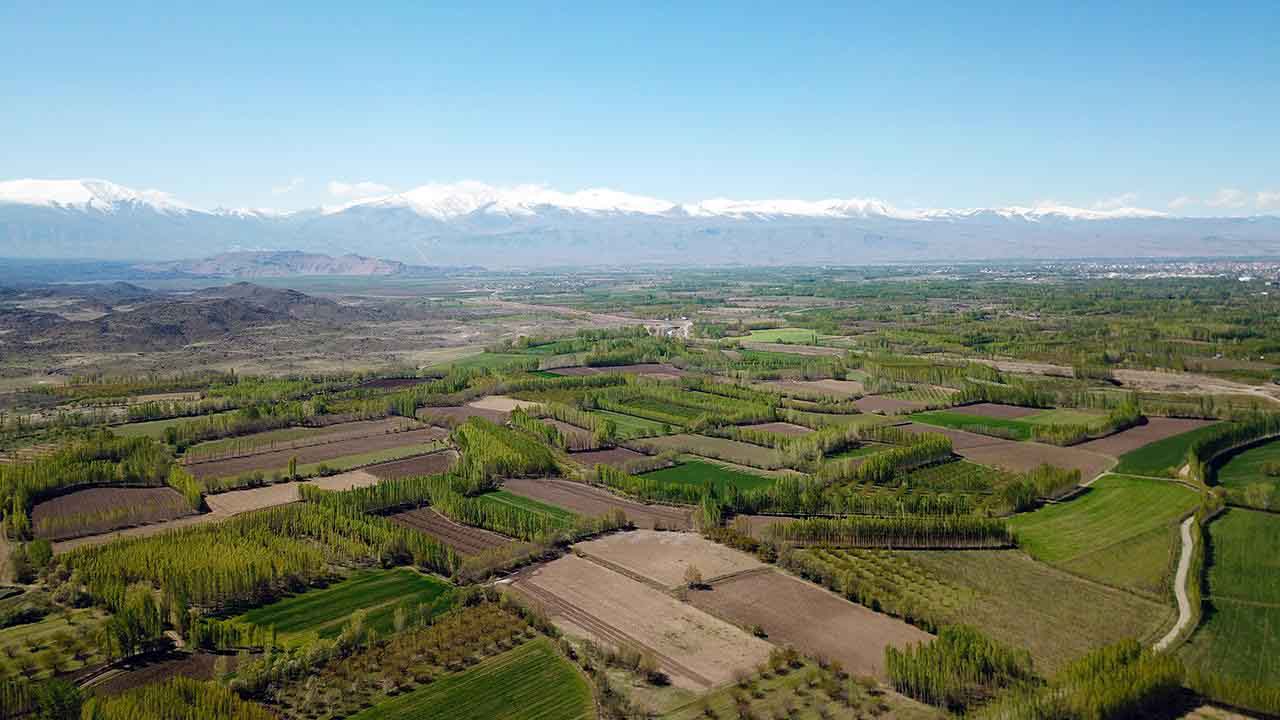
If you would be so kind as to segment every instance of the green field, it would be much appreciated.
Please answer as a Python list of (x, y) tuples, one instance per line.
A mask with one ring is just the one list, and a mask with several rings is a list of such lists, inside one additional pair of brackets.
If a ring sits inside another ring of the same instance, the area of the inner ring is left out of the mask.
[(735, 486), (741, 490), (750, 490), (767, 488), (775, 482), (773, 478), (733, 469), (718, 464), (695, 460), (686, 462), (670, 467), (646, 473), (642, 477), (662, 482), (701, 486), (709, 480), (720, 490), (728, 486)]
[(863, 443), (855, 447), (846, 449), (834, 454), (826, 456), (826, 460), (844, 460), (859, 457), (863, 457), (887, 450), (892, 448), (893, 446), (887, 444), (875, 443)]
[(380, 703), (353, 716), (352, 720), (584, 720), (595, 717), (591, 688), (584, 677), (553, 648), (549, 640), (540, 638), (485, 661), (465, 671), (447, 676), (419, 689)]
[(600, 409), (590, 410), (590, 414), (613, 421), (621, 438), (625, 439), (654, 436), (663, 434), (664, 423), (625, 414)]
[(812, 345), (817, 343), (817, 333), (813, 330), (802, 328), (773, 328), (771, 329), (755, 330), (745, 336), (741, 336), (729, 339), (750, 342), (799, 344)]
[(504, 367), (518, 361), (525, 362), (531, 360), (528, 355), (512, 353), (492, 353), (485, 352), (465, 357), (445, 363), (429, 366), (434, 370), (447, 370), (453, 368), (478, 368), (495, 369)]
[(989, 493), (1012, 480), (1012, 475), (1002, 470), (962, 460), (950, 462), (940, 463), (911, 471), (902, 480), (902, 484), (914, 490), (926, 490), (936, 492), (963, 493)]
[(886, 424), (892, 422), (892, 419), (881, 415), (868, 413), (846, 414), (811, 412), (795, 410), (794, 415), (805, 420), (810, 423), (822, 426), (856, 426), (863, 427)]
[(481, 494), (479, 498), (487, 502), (504, 505), (511, 506), (553, 519), (567, 525), (575, 521), (578, 515), (561, 507), (544, 503), (502, 490)]
[(1115, 473), (1155, 476), (1176, 476), (1178, 468), (1185, 464), (1187, 449), (1191, 443), (1200, 438), (1212, 434), (1219, 425), (1209, 425), (1191, 431), (1155, 442), (1121, 456), (1119, 464), (1114, 469)]
[(1240, 680), (1280, 686), (1280, 516), (1234, 508), (1209, 524), (1211, 550), (1209, 554), (1207, 606), (1203, 622), (1182, 652), (1188, 663)]
[(186, 453), (194, 456), (203, 454), (208, 455), (215, 454), (220, 451), (234, 448), (265, 447), (277, 442), (286, 442), (299, 440), (314, 436), (327, 434), (323, 428), (299, 427), (289, 427), (249, 435), (233, 437), (199, 443), (190, 447)]
[(1280, 475), (1267, 475), (1264, 471), (1264, 466), (1269, 464), (1280, 468), (1280, 440), (1273, 440), (1232, 455), (1217, 468), (1215, 475), (1217, 483), (1227, 489), (1229, 500), (1234, 503), (1261, 509), (1280, 509)]
[(1176, 614), (1171, 604), (1159, 603), (1122, 590), (1106, 587), (1038, 562), (1018, 550), (982, 551), (963, 550), (959, 551), (913, 551), (892, 553), (907, 558), (939, 581), (972, 593), (972, 599), (955, 618), (956, 622), (972, 625), (998, 640), (1031, 651), (1037, 670), (1047, 676), (1094, 648), (1132, 637), (1149, 644), (1172, 625)]
[(207, 415), (130, 423), (113, 426), (109, 428), (113, 434), (122, 437), (137, 437), (144, 436), (163, 440), (165, 428), (171, 425), (179, 425), (203, 420), (212, 417), (227, 414), (226, 412)]
[(341, 631), (353, 612), (364, 608), (367, 612), (366, 625), (384, 636), (394, 630), (394, 615), (397, 608), (404, 606), (410, 620), (417, 618), (419, 605), (431, 605), (433, 615), (448, 609), (453, 587), (442, 580), (403, 568), (388, 570), (367, 570), (357, 572), (349, 578), (325, 588), (312, 590), (251, 610), (239, 616), (235, 620), (263, 627), (273, 627), (286, 639), (314, 634), (322, 638), (334, 637)]
[(1180, 517), (1194, 509), (1199, 501), (1198, 493), (1188, 487), (1168, 481), (1107, 474), (1077, 498), (1011, 518), (1010, 525), (1017, 535), (1021, 546), (1036, 559), (1111, 585), (1162, 598), (1168, 596), (1167, 579), (1178, 544), (1176, 526)]
[(973, 431), (977, 428), (996, 428), (1008, 432), (1010, 439), (1025, 440), (1030, 439), (1032, 431), (1030, 425), (1022, 421), (963, 414), (963, 413), (939, 410), (912, 414), (909, 419), (923, 423), (953, 429)]

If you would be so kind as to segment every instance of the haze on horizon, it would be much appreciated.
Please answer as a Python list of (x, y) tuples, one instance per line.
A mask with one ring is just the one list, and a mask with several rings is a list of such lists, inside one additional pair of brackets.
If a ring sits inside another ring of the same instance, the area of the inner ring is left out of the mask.
[(0, 64), (18, 71), (0, 74), (0, 180), (101, 178), (132, 188), (161, 190), (196, 207), (304, 208), (339, 205), (469, 178), (503, 188), (534, 185), (568, 193), (600, 187), (680, 205), (710, 200), (874, 198), (895, 209), (941, 209), (1063, 206), (1101, 212), (1137, 207), (1178, 216), (1239, 216), (1280, 213), (1280, 149), (1273, 126), (1280, 106), (1275, 44), (1280, 8), (1265, 2), (1122, 7), (1092, 3), (1053, 8), (992, 4), (979, 8), (927, 2), (908, 9), (800, 4), (742, 9), (736, 5), (535, 8), (516, 3), (475, 12), (394, 2), (371, 8), (334, 4), (221, 5), (197, 9), (69, 1), (35, 11), (16, 3), (0, 8)]

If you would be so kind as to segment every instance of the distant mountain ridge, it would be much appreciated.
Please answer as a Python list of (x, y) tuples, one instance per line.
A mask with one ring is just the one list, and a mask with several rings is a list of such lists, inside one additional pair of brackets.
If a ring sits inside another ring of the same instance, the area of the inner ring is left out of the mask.
[[(685, 204), (598, 188), (569, 193), (538, 186), (501, 188), (473, 182), (434, 185), (335, 206), (295, 212), (198, 209), (158, 190), (138, 191), (101, 180), (20, 180), (0, 183), (0, 256), (23, 257), (173, 260), (216, 253), (224, 258), (207, 269), (226, 276), (268, 277), (273, 263), (257, 260), (239, 266), (245, 248), (290, 248), (301, 255), (361, 256), (359, 260), (335, 259), (357, 273), (385, 273), (388, 261), (430, 266), (482, 265), (488, 267), (661, 264), (852, 264), (869, 262), (1131, 257), (1237, 256), (1280, 255), (1280, 216), (1184, 218), (1137, 208), (1102, 210), (1056, 207), (955, 210), (903, 210), (874, 199), (736, 201), (723, 198)], [(307, 259), (285, 259), (283, 264), (307, 267)], [(323, 261), (316, 260), (310, 271), (322, 273)]]
[(208, 258), (143, 264), (136, 267), (146, 272), (173, 273), (211, 277), (259, 278), (308, 275), (383, 276), (419, 274), (438, 269), (406, 265), (401, 262), (349, 254), (336, 257), (323, 254), (298, 251), (244, 251), (219, 254)]

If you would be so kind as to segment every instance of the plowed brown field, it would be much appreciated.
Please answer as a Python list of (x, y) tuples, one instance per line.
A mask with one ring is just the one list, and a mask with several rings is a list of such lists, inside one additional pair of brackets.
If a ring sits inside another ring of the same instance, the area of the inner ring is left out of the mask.
[(464, 554), (476, 554), (483, 551), (507, 545), (516, 541), (501, 535), (481, 529), (458, 524), (429, 508), (421, 508), (387, 516), (390, 521), (418, 531), (437, 539)]
[(209, 462), (190, 465), (189, 469), (197, 479), (232, 477), (255, 471), (267, 472), (287, 467), (291, 458), (296, 457), (299, 465), (321, 462), (345, 456), (427, 443), (444, 438), (447, 434), (442, 428), (431, 427), (407, 432), (385, 433), (360, 438)]
[(602, 489), (571, 481), (555, 479), (509, 479), (504, 482), (504, 489), (516, 494), (570, 510), (584, 516), (595, 517), (615, 509), (622, 509), (634, 526), (645, 529), (690, 529), (692, 525), (690, 509), (659, 505), (648, 505), (616, 496)]
[(702, 691), (730, 682), (738, 671), (750, 672), (768, 657), (771, 646), (734, 626), (647, 585), (582, 558), (572, 555), (520, 572), (512, 586), (566, 632), (612, 646), (624, 646), (651, 652), (677, 687)]
[(444, 472), (456, 461), (458, 455), (452, 450), (442, 451), (396, 461), (370, 466), (363, 470), (383, 480), (415, 476), (436, 474)]
[(884, 676), (884, 650), (886, 646), (903, 647), (911, 643), (930, 640), (931, 636), (906, 623), (850, 602), (818, 586), (772, 568), (741, 574), (712, 584), (710, 590), (691, 591), (688, 598), (693, 605), (741, 626), (760, 625), (773, 643), (793, 646), (807, 655), (840, 660), (845, 669), (856, 675)]

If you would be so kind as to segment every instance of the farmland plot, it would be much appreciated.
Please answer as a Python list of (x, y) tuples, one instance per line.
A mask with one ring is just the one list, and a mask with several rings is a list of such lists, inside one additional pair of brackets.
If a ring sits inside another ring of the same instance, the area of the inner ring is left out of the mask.
[(992, 418), (1011, 419), (1023, 418), (1041, 413), (1039, 409), (985, 402), (956, 407), (956, 411), (969, 415)]
[(725, 460), (745, 465), (770, 469), (782, 467), (782, 456), (777, 450), (728, 439), (688, 434), (673, 435), (636, 441), (635, 444), (655, 452), (671, 451), (684, 452)]
[(480, 417), (495, 423), (504, 423), (509, 419), (510, 413), (501, 411), (469, 406), (433, 406), (418, 409), (415, 416), (420, 420), (436, 424), (461, 423), (472, 417)]
[(622, 645), (652, 652), (675, 686), (701, 691), (732, 681), (735, 671), (748, 672), (769, 656), (770, 645), (721, 620), (649, 586), (583, 558), (570, 555), (521, 572), (512, 585), (566, 632), (612, 646)]
[(438, 474), (447, 471), (457, 459), (457, 453), (451, 449), (399, 460), (368, 466), (364, 471), (382, 480), (395, 479), (414, 476)]
[(291, 459), (296, 457), (299, 466), (337, 460), (346, 456), (357, 456), (400, 448), (422, 447), (434, 441), (439, 441), (447, 435), (446, 431), (434, 427), (406, 432), (385, 433), (354, 439), (207, 462), (189, 465), (190, 472), (198, 479), (233, 477), (256, 471), (268, 472), (286, 469)]
[(502, 535), (482, 529), (459, 524), (429, 508), (421, 508), (389, 515), (388, 520), (413, 529), (435, 538), (463, 554), (472, 555), (511, 544), (515, 541)]
[(1208, 525), (1211, 547), (1211, 563), (1208, 568), (1208, 605), (1203, 624), (1192, 636), (1183, 653), (1189, 665), (1238, 680), (1274, 686), (1280, 685), (1280, 517), (1267, 513), (1233, 508)]
[(794, 437), (806, 435), (814, 432), (810, 428), (786, 422), (771, 422), (740, 426), (746, 429), (771, 433), (788, 437)]
[(637, 530), (632, 532), (618, 533), (574, 545), (574, 551), (600, 561), (605, 565), (665, 588), (675, 588), (685, 583), (685, 570), (691, 566), (697, 569), (706, 583), (730, 575), (765, 567), (763, 563), (744, 553), (708, 540), (695, 533)]
[(726, 618), (740, 626), (760, 625), (774, 643), (794, 646), (805, 654), (841, 660), (847, 670), (855, 674), (884, 676), (884, 649), (929, 640), (930, 635), (901, 621), (852, 603), (818, 586), (772, 568), (741, 574), (711, 584), (711, 590), (692, 591), (688, 597), (691, 603), (717, 616)]
[(621, 509), (636, 527), (648, 529), (688, 529), (692, 527), (690, 509), (659, 505), (647, 505), (614, 495), (605, 490), (580, 483), (557, 479), (512, 479), (504, 480), (504, 489), (513, 494), (566, 509), (585, 517), (596, 517), (615, 509)]
[(618, 468), (631, 461), (646, 457), (645, 454), (621, 447), (609, 448), (611, 449), (571, 453), (569, 458), (587, 468), (591, 468), (598, 464), (603, 464), (611, 467)]
[(461, 672), (449, 675), (419, 689), (381, 702), (353, 716), (352, 720), (490, 720), (588, 720), (596, 716), (590, 686), (577, 669), (557, 652), (546, 638), (538, 638)]
[(181, 494), (168, 487), (149, 488), (92, 488), (75, 491), (35, 504), (31, 515), (32, 527), (36, 537), (54, 540), (62, 540), (101, 533), (126, 527), (167, 521), (194, 514), (190, 505)]
[(591, 431), (562, 421), (550, 418), (543, 418), (542, 422), (557, 429), (564, 439), (568, 450), (573, 451), (591, 450), (598, 446)]
[(265, 628), (273, 628), (285, 638), (299, 638), (312, 634), (322, 638), (334, 637), (341, 631), (353, 612), (363, 609), (367, 612), (366, 624), (383, 635), (393, 629), (393, 616), (396, 609), (405, 605), (407, 612), (416, 614), (419, 605), (427, 605), (439, 611), (446, 609), (452, 586), (442, 580), (403, 568), (388, 570), (359, 571), (349, 578), (322, 589), (313, 589), (246, 612), (235, 620)]
[(1200, 497), (1193, 489), (1168, 481), (1110, 475), (1097, 481), (1087, 491), (1071, 500), (1014, 517), (1009, 523), (1018, 535), (1020, 544), (1034, 557), (1072, 572), (1109, 584), (1157, 597), (1168, 596), (1167, 579), (1177, 542), (1176, 526), (1179, 519), (1197, 506)]
[(183, 456), (183, 462), (190, 465), (217, 460), (299, 448), (348, 440), (354, 440), (390, 433), (421, 429), (421, 425), (415, 420), (404, 418), (386, 418), (378, 420), (354, 421), (319, 427), (290, 427), (200, 443), (189, 448)]
[(1138, 425), (1099, 439), (1089, 441), (1073, 446), (1077, 449), (1087, 450), (1117, 457), (1150, 445), (1216, 423), (1208, 420), (1177, 418), (1149, 417), (1144, 424)]
[(973, 462), (1014, 472), (1028, 472), (1045, 463), (1064, 469), (1080, 469), (1083, 482), (1091, 480), (1114, 465), (1115, 460), (1109, 456), (1076, 447), (1062, 447), (1038, 443), (1007, 440), (954, 429), (911, 423), (901, 426), (905, 430), (916, 433), (934, 433), (946, 436), (952, 440), (954, 449), (957, 454)]
[(846, 399), (863, 395), (866, 390), (861, 382), (846, 380), (824, 379), (822, 380), (789, 380), (761, 383), (766, 389), (801, 398), (818, 398), (831, 397), (839, 399)]
[(726, 466), (718, 463), (695, 460), (688, 460), (677, 465), (641, 474), (644, 478), (666, 483), (677, 483), (701, 487), (708, 483), (721, 490), (729, 486), (736, 487), (741, 490), (752, 490), (770, 487), (774, 482), (774, 478)]

